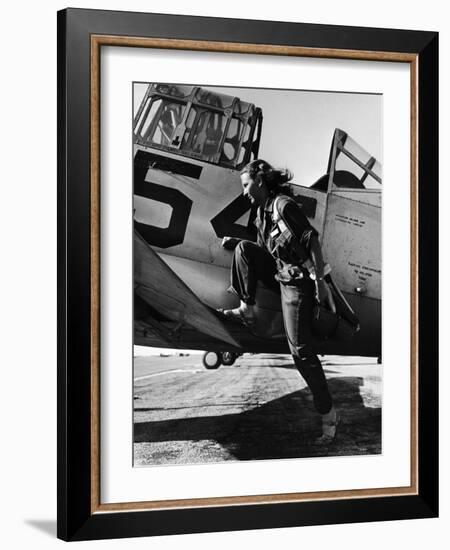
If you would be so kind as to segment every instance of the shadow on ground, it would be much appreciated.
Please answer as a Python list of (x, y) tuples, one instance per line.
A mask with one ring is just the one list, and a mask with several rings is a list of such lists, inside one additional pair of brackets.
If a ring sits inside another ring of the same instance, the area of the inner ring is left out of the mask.
[[(307, 388), (287, 395), (250, 410), (237, 414), (191, 417), (160, 421), (136, 423), (134, 427), (134, 443), (140, 443), (215, 440), (227, 451), (231, 459), (244, 460), (330, 456), (377, 454), (381, 453), (381, 408), (366, 407), (360, 393), (360, 389), (363, 379), (359, 377), (335, 377), (328, 380), (331, 392), (339, 406), (341, 421), (335, 441), (327, 447), (317, 446), (311, 443), (321, 434), (320, 419), (311, 402), (311, 394)], [(159, 463), (164, 463), (164, 457), (160, 457)]]

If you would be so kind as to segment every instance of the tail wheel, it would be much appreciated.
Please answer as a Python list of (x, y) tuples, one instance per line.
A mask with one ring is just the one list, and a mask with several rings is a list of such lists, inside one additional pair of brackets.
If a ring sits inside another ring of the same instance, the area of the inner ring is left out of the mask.
[(203, 356), (202, 360), (203, 364), (206, 369), (211, 370), (219, 368), (221, 364), (221, 356), (219, 353), (212, 351), (206, 351)]
[(233, 365), (236, 360), (238, 355), (236, 353), (227, 351), (221, 353), (221, 360), (222, 364), (228, 366)]

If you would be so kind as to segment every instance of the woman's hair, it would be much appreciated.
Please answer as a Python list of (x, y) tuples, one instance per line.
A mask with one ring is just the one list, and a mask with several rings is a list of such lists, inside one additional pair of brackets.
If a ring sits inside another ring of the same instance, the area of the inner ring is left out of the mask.
[(246, 173), (257, 183), (262, 182), (266, 185), (271, 195), (274, 195), (280, 193), (291, 194), (288, 182), (292, 179), (293, 175), (288, 169), (276, 169), (263, 159), (256, 159), (244, 166), (240, 173), (241, 175)]

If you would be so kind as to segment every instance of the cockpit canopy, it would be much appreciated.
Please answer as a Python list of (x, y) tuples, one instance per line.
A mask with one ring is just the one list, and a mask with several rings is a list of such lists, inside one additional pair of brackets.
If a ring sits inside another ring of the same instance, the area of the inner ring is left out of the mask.
[(198, 87), (169, 84), (155, 83), (149, 85), (134, 120), (134, 137), (135, 143), (168, 151), (227, 167), (238, 169), (257, 157), (261, 135), (262, 111), (250, 103), (243, 102), (239, 98), (218, 93)]
[(312, 185), (313, 189), (326, 192), (338, 188), (342, 190), (362, 190), (372, 192), (381, 192), (382, 186), (382, 169), (379, 161), (368, 153), (343, 130), (336, 128), (334, 134), (328, 164), (327, 173)]

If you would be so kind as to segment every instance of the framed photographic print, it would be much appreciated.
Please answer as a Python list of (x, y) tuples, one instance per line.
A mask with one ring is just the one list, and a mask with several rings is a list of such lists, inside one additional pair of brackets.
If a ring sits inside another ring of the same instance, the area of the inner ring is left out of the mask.
[(58, 535), (64, 541), (429, 517), (438, 514), (437, 465), (437, 117), (438, 33), (428, 32), (70, 9), (58, 13), (58, 317)]

